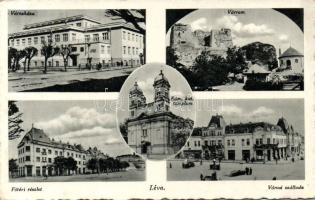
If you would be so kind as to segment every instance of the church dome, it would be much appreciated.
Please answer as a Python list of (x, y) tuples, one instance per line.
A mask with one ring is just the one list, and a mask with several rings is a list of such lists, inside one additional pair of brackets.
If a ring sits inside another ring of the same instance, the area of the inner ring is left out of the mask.
[(303, 57), (303, 54), (302, 54), (298, 51), (295, 49), (291, 47), (289, 48), (283, 53), (279, 56), (279, 59), (287, 57)]
[(163, 82), (167, 84), (168, 85), (169, 85), (169, 81), (168, 80), (164, 75), (163, 71), (161, 70), (158, 76), (156, 77), (155, 77), (154, 81), (154, 85), (156, 85), (158, 83)]
[(135, 82), (133, 87), (131, 88), (130, 93), (143, 93), (139, 86), (137, 82)]

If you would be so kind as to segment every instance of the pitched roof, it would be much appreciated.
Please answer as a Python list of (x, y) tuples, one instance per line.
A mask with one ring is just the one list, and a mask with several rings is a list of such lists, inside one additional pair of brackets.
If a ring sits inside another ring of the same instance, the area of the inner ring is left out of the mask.
[(256, 128), (261, 128), (265, 131), (276, 130), (276, 131), (280, 131), (282, 130), (279, 126), (275, 125), (265, 122), (259, 122), (251, 123), (253, 122), (249, 122), (242, 124), (244, 123), (230, 125), (226, 126), (226, 134), (230, 134), (245, 133), (254, 133)]
[(303, 57), (304, 55), (300, 53), (300, 52), (295, 49), (291, 47), (289, 47), (286, 51), (279, 56), (279, 60), (280, 58), (289, 57)]
[(226, 124), (222, 115), (214, 115), (216, 116), (212, 116), (210, 121), (208, 125), (208, 126), (215, 125), (217, 126), (215, 127), (222, 128), (226, 126)]

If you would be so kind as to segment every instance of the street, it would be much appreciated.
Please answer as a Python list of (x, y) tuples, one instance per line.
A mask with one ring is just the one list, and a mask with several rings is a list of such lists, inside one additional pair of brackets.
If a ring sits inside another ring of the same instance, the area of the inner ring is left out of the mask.
[(118, 172), (114, 172), (106, 174), (107, 173), (97, 174), (85, 174), (66, 176), (51, 176), (46, 179), (45, 177), (28, 177), (14, 178), (10, 178), (9, 182), (83, 182), (104, 181), (109, 181), (113, 182), (118, 181), (144, 181), (145, 179), (145, 170), (141, 170), (131, 169), (130, 170)]
[[(255, 164), (248, 163), (240, 164), (239, 162), (231, 163), (221, 163), (221, 170), (217, 170), (217, 176), (219, 180), (272, 180), (273, 177), (275, 177), (279, 180), (302, 180), (305, 178), (304, 167), (304, 160), (299, 160), (293, 163), (292, 162), (280, 163), (268, 163), (264, 164), (260, 163), (253, 163)], [(215, 171), (209, 170), (209, 166), (211, 162), (207, 161), (203, 161), (202, 165), (200, 165), (200, 162), (195, 162), (195, 167), (184, 169), (182, 167), (182, 160), (172, 160), (167, 162), (167, 180), (172, 181), (195, 181), (200, 180), (200, 174), (203, 174), (203, 176), (209, 176)], [(252, 175), (242, 175), (234, 177), (229, 177), (230, 172), (234, 170), (243, 170), (247, 167), (251, 167), (253, 171)], [(172, 168), (169, 167), (171, 162)]]
[(58, 92), (62, 91), (67, 92), (97, 92), (114, 91), (118, 92), (127, 76), (136, 68), (129, 68), (122, 68), (107, 70), (85, 70), (81, 71), (75, 70), (65, 72), (55, 71), (48, 71), (47, 74), (44, 74), (40, 71), (30, 71), (26, 73), (21, 72), (9, 73), (8, 77), (9, 87), (9, 92), (34, 91), (41, 91)]

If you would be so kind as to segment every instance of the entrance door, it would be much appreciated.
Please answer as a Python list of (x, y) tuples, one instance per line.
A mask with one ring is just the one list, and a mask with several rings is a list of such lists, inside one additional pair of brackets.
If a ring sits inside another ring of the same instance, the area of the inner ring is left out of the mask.
[(228, 150), (228, 160), (235, 160), (235, 150)]
[(148, 150), (148, 146), (150, 146), (150, 142), (143, 142), (141, 146), (141, 154), (147, 154)]
[(32, 176), (32, 166), (27, 166), (27, 176)]
[(270, 150), (267, 150), (267, 160), (270, 161), (271, 159), (271, 154)]
[(77, 55), (71, 55), (70, 57), (72, 60), (72, 66), (77, 66)]
[(250, 150), (242, 150), (242, 159), (246, 161), (249, 160), (250, 160)]

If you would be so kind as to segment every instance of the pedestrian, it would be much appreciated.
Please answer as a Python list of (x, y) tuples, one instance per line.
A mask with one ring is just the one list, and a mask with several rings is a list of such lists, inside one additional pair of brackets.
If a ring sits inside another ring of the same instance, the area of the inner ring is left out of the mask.
[(249, 174), (252, 175), (252, 168), (249, 168)]
[(200, 180), (203, 180), (203, 174), (200, 174)]
[(249, 175), (249, 168), (247, 166), (245, 169), (245, 174), (248, 175)]

